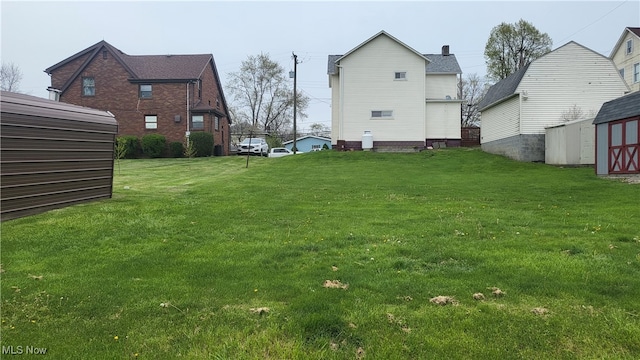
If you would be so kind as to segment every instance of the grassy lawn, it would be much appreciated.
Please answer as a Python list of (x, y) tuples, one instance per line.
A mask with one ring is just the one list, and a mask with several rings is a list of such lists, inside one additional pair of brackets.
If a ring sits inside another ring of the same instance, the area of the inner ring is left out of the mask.
[[(596, 177), (590, 168), (562, 168), (513, 161), (476, 150), (450, 149), (410, 154), (320, 152), (276, 159), (252, 158), (247, 169), (244, 157), (180, 159), (124, 160), (115, 171), (113, 199), (81, 205), (2, 223), (1, 340), (5, 357), (9, 345), (26, 352), (29, 346), (47, 349), (47, 357), (57, 359), (201, 359), (523, 359), (639, 359), (640, 355), (640, 186)], [(429, 300), (448, 295), (449, 305), (438, 305)], [(484, 299), (474, 300), (475, 293), (483, 293)]]

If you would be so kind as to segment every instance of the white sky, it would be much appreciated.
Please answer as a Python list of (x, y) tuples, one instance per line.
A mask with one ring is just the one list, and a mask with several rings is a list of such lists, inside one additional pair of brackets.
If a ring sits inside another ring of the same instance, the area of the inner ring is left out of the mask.
[[(463, 73), (485, 75), (484, 48), (492, 28), (503, 22), (512, 23), (524, 19), (552, 38), (554, 49), (572, 40), (608, 57), (626, 26), (640, 27), (640, 0), (612, 1), (446, 1), (349, 1), (193, 1), (189, 2), (167, 1), (46, 1), (42, 2), (2, 0), (0, 4), (1, 18), (1, 58), (3, 63), (15, 63), (23, 73), (20, 91), (45, 98), (51, 80), (43, 70), (104, 39), (128, 55), (195, 54), (213, 54), (224, 88), (229, 72), (237, 71), (248, 55), (267, 53), (288, 71), (293, 69), (292, 50), (298, 55), (298, 88), (310, 97), (309, 117), (298, 124), (303, 130), (316, 121), (330, 126), (330, 93), (327, 76), (327, 55), (344, 54), (382, 29), (421, 53), (440, 53), (442, 45), (448, 44), (460, 63)], [(231, 102), (229, 93), (226, 101)]]

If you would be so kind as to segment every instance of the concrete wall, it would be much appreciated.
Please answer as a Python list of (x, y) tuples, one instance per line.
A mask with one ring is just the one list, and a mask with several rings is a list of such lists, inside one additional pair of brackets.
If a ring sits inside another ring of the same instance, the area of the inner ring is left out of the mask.
[(529, 135), (518, 135), (489, 142), (481, 144), (482, 150), (491, 153), (505, 156), (515, 160), (529, 162), (541, 162), (545, 160), (545, 134), (533, 134)]

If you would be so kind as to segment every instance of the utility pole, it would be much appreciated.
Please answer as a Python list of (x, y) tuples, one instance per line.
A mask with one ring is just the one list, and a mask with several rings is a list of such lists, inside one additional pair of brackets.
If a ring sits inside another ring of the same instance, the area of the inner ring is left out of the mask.
[(297, 146), (296, 142), (297, 134), (296, 124), (297, 108), (297, 66), (298, 62), (296, 54), (292, 52), (293, 57), (294, 61), (294, 65), (293, 78), (294, 78), (293, 93), (294, 97), (293, 102), (293, 147), (292, 149), (296, 155), (297, 151)]

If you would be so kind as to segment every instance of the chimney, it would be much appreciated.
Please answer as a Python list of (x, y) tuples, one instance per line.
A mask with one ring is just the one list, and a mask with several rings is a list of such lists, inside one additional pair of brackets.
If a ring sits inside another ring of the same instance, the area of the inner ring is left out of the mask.
[(448, 56), (450, 55), (449, 50), (449, 45), (443, 45), (442, 48), (442, 55), (444, 56)]

